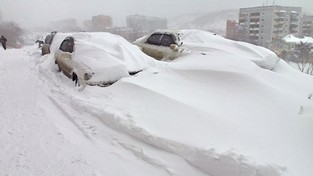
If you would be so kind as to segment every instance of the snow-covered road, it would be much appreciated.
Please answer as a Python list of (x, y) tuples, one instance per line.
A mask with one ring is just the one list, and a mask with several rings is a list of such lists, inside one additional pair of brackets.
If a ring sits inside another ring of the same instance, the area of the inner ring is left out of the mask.
[(1, 74), (2, 78), (0, 81), (3, 86), (1, 86), (1, 109), (0, 113), (1, 121), (0, 126), (1, 130), (0, 153), (0, 166), (1, 174), (6, 175), (69, 175), (77, 173), (85, 172), (82, 154), (75, 149), (78, 145), (74, 145), (64, 136), (54, 118), (63, 117), (61, 112), (54, 106), (48, 98), (45, 87), (39, 79), (34, 68), (34, 59), (39, 58), (30, 53), (25, 49), (16, 50), (12, 49), (1, 53)]
[[(171, 175), (171, 172), (178, 172), (171, 170), (170, 166), (177, 167), (183, 167), (185, 171), (177, 175), (185, 174), (192, 175), (206, 175), (191, 166), (182, 159), (174, 155), (169, 155), (161, 150), (156, 150), (152, 147), (146, 144), (129, 137), (129, 136), (107, 127), (106, 124), (110, 127), (114, 126), (114, 122), (106, 121), (105, 123), (97, 118), (110, 114), (98, 114), (94, 116), (89, 112), (93, 109), (86, 110), (87, 106), (74, 101), (80, 101), (66, 91), (79, 93), (76, 88), (69, 84), (65, 86), (71, 86), (71, 90), (65, 90), (64, 85), (52, 85), (59, 83), (54, 81), (45, 80), (47, 77), (38, 74), (44, 72), (38, 66), (45, 58), (40, 56), (38, 51), (33, 47), (17, 50), (12, 49), (5, 51), (0, 51), (1, 59), (1, 65), (0, 70), (2, 78), (0, 81), (1, 85), (0, 92), (1, 96), (0, 127), (0, 168), (1, 174), (14, 176), (25, 175), (33, 176), (36, 175), (62, 175), (66, 176), (71, 175), (88, 175), (92, 176), (109, 175), (151, 175)], [(55, 74), (66, 82), (69, 81), (62, 75), (52, 68)], [(142, 147), (146, 150), (151, 150), (152, 156), (144, 153)], [(158, 156), (169, 160), (159, 161)], [(52, 74), (51, 79), (57, 77)], [(48, 69), (46, 73), (51, 73)]]

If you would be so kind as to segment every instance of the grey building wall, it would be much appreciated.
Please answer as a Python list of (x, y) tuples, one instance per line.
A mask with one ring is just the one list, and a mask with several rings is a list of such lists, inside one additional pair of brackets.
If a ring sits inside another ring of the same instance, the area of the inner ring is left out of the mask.
[(112, 28), (113, 26), (113, 21), (111, 16), (105, 15), (98, 15), (96, 16), (92, 16), (92, 27), (94, 31), (106, 31), (108, 27), (109, 28)]
[(140, 15), (131, 15), (126, 18), (126, 21), (127, 27), (131, 28), (136, 31), (145, 32), (150, 32), (154, 31), (158, 29), (167, 29), (167, 20), (166, 18), (148, 17)]
[(68, 32), (76, 31), (80, 31), (80, 28), (78, 27), (77, 20), (73, 18), (68, 18), (70, 19), (66, 19), (55, 21), (51, 21), (49, 27), (51, 31)]
[(309, 37), (313, 37), (313, 16), (303, 16), (301, 22), (301, 32), (300, 36), (302, 37), (306, 36)]

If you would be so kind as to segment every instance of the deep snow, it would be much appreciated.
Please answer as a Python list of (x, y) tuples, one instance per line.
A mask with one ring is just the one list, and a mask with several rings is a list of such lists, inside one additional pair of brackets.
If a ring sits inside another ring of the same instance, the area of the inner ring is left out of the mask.
[[(0, 172), (4, 175), (88, 175), (92, 176), (117, 175), (173, 175), (188, 176), (192, 175), (229, 176), (311, 176), (313, 172), (313, 78), (295, 70), (267, 50), (247, 44), (230, 41), (218, 36), (200, 33), (207, 38), (203, 41), (195, 36), (184, 42), (189, 48), (180, 58), (171, 62), (159, 62), (134, 76), (123, 78), (111, 86), (106, 88), (87, 86), (83, 91), (79, 91), (70, 80), (57, 71), (52, 55), (40, 56), (40, 50), (35, 46), (25, 47), (21, 49), (0, 50), (1, 97), (0, 104)], [(194, 34), (200, 31), (186, 31)], [(206, 55), (198, 54), (205, 51)]]

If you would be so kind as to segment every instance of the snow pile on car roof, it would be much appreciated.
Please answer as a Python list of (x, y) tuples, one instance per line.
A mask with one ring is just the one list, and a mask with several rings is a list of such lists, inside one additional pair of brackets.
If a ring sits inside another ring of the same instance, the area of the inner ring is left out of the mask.
[[(236, 59), (237, 58), (244, 59), (252, 61), (259, 66), (263, 68), (269, 69), (271, 70), (279, 60), (276, 54), (269, 50), (265, 48), (247, 43), (243, 42), (234, 41), (223, 38), (223, 37), (213, 33), (199, 30), (180, 30), (180, 37), (183, 42), (182, 47), (191, 52), (206, 54), (218, 57), (217, 55), (223, 54), (224, 56)], [(231, 51), (236, 50), (236, 53)]]
[(91, 79), (113, 82), (120, 79), (120, 78), (129, 76), (129, 72), (135, 72), (143, 70), (150, 66), (154, 65), (157, 61), (149, 57), (142, 53), (138, 47), (131, 44), (123, 38), (119, 36), (108, 33), (103, 32), (91, 33), (86, 33), (84, 32), (71, 35), (75, 41), (74, 51), (72, 57), (79, 62), (83, 63), (97, 73)]

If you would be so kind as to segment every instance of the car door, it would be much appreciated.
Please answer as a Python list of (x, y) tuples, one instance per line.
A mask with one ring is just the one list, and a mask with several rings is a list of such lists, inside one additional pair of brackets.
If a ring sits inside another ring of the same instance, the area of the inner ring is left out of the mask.
[(66, 37), (68, 38), (64, 39), (60, 46), (58, 54), (56, 59), (59, 67), (62, 71), (67, 77), (71, 78), (72, 75), (71, 75), (73, 68), (72, 57), (71, 53), (73, 52), (74, 48), (74, 39), (71, 37)]
[(176, 57), (177, 51), (170, 48), (172, 47), (169, 47), (173, 44), (176, 44), (175, 40), (175, 36), (174, 35), (165, 33), (165, 34), (162, 35), (160, 46), (160, 49), (159, 49), (162, 53), (162, 57), (165, 59), (171, 59)]
[(160, 49), (161, 39), (163, 35), (162, 33), (154, 33), (150, 35), (146, 41), (143, 47), (142, 48), (143, 52), (150, 56), (155, 58), (158, 59), (162, 59), (163, 57), (162, 51)]

